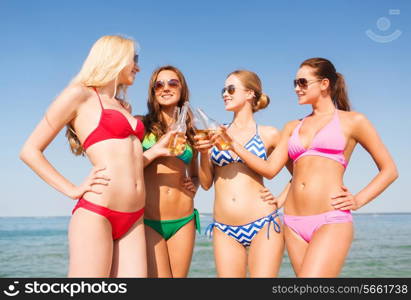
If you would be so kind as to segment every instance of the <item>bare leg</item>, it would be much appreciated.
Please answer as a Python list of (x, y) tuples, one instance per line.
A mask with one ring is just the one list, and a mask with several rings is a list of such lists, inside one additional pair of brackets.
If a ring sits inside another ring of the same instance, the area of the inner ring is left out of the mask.
[(351, 221), (350, 223), (328, 224), (321, 226), (314, 234), (312, 239), (309, 244), (300, 272), (298, 274), (299, 277), (337, 277), (341, 271), (346, 257), (349, 251), (353, 237), (353, 227)]
[(68, 277), (108, 277), (110, 273), (113, 251), (113, 245), (111, 224), (105, 217), (85, 209), (79, 208), (74, 213), (70, 221), (68, 237), (69, 241), (69, 268)]
[(114, 248), (113, 261), (111, 273), (111, 277), (147, 277), (147, 267), (146, 244), (145, 238), (143, 218), (140, 218), (129, 230), (124, 236), (114, 242)]
[(222, 232), (219, 229), (215, 228), (213, 230), (213, 243), (217, 274), (218, 277), (246, 277), (247, 253), (246, 248), (239, 243), (233, 238)]
[(192, 258), (193, 251), (195, 238), (195, 220), (193, 219), (188, 223), (178, 230), (175, 235), (170, 238), (167, 242), (168, 251), (173, 278), (187, 277)]
[[(248, 258), (248, 262), (250, 277), (276, 277), (280, 268), (284, 251), (284, 241), (283, 228), (279, 234), (271, 227), (269, 233), (269, 238), (267, 238), (267, 227), (271, 224), (267, 223), (256, 235), (253, 239), (249, 248)], [(278, 219), (279, 224), (281, 224), (280, 220)]]
[(306, 252), (308, 248), (308, 243), (294, 231), (286, 225), (283, 225), (284, 231), (285, 242), (288, 254), (289, 257), (296, 276), (300, 273), (300, 270), (303, 263)]
[(156, 277), (164, 278), (162, 277), (170, 278), (172, 277), (172, 273), (170, 265), (169, 257), (166, 240), (156, 231), (149, 226), (145, 225), (145, 229), (147, 253), (148, 277)]

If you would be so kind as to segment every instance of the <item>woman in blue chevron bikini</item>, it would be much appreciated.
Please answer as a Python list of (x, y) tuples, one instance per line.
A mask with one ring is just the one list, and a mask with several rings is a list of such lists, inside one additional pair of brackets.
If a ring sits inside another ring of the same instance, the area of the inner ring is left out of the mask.
[[(207, 231), (213, 235), (213, 241), (215, 260), (218, 277), (246, 277), (248, 270), (249, 277), (273, 277), (277, 276), (282, 260), (284, 248), (284, 243), (281, 223), (277, 209), (286, 191), (281, 196), (274, 200), (271, 194), (264, 186), (262, 177), (250, 169), (231, 151), (221, 151), (208, 140), (201, 140), (201, 136), (195, 136), (196, 142), (195, 147), (200, 153), (200, 163), (199, 176), (201, 186), (207, 191), (214, 182), (215, 191), (214, 214), (214, 221), (209, 227)], [(259, 157), (266, 159), (276, 146), (280, 135), (278, 130), (272, 127), (257, 125), (253, 117), (253, 113), (266, 107), (269, 103), (269, 97), (262, 93), (261, 81), (255, 73), (247, 70), (237, 70), (228, 75), (222, 93), (226, 110), (234, 113), (233, 121), (227, 126), (227, 133), (243, 143), (246, 149)]]

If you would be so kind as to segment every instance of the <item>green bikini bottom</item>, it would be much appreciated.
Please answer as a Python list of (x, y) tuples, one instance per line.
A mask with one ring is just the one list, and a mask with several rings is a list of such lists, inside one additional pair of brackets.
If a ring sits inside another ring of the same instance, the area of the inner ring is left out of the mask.
[(201, 233), (200, 222), (199, 214), (197, 209), (194, 209), (194, 212), (190, 215), (186, 217), (174, 220), (156, 220), (144, 219), (144, 223), (152, 228), (160, 234), (166, 241), (170, 238), (180, 229), (194, 218), (195, 220), (195, 226), (198, 232)]

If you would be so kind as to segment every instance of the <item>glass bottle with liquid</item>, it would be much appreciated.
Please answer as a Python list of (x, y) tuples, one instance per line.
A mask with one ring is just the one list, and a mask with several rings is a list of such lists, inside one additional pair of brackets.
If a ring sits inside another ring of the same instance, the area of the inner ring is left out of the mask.
[[(200, 133), (206, 135), (207, 133), (207, 138), (209, 139), (215, 134), (219, 132), (220, 128), (221, 125), (215, 120), (209, 117), (204, 111), (197, 107), (196, 112), (198, 116), (202, 121), (205, 126), (206, 129), (202, 130), (199, 130)], [(216, 141), (216, 146), (220, 151), (222, 150), (226, 150), (230, 149), (230, 143), (225, 139), (221, 136), (218, 136), (215, 141)]]
[(175, 155), (179, 155), (183, 153), (185, 149), (186, 145), (186, 141), (185, 137), (187, 126), (186, 128), (186, 123), (188, 108), (188, 102), (186, 102), (181, 109), (181, 110), (176, 112), (175, 114), (177, 117), (177, 121), (172, 125), (171, 129), (178, 131), (175, 135), (171, 137), (168, 146), (168, 148), (171, 154)]
[(211, 138), (212, 137), (208, 134), (209, 132), (208, 127), (207, 129), (207, 124), (200, 114), (199, 115), (198, 109), (194, 109), (190, 108), (189, 112), (191, 117), (191, 121), (194, 128), (195, 133), (199, 138), (199, 140), (207, 140)]

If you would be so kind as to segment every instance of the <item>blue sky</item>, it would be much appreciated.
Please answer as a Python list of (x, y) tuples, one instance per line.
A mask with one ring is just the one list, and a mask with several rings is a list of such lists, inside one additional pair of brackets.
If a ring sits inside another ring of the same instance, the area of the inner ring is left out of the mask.
[[(411, 97), (408, 91), (411, 84), (411, 38), (411, 1), (296, 1), (173, 1), (20, 1), (0, 0), (0, 7), (0, 90), (2, 98), (2, 115), (0, 119), (1, 163), (0, 183), (1, 187), (0, 216), (40, 216), (69, 215), (75, 202), (55, 191), (35, 175), (18, 157), (19, 150), (51, 102), (79, 70), (93, 43), (102, 35), (121, 34), (132, 37), (140, 44), (140, 72), (133, 86), (129, 88), (129, 98), (135, 114), (144, 114), (146, 110), (148, 79), (154, 68), (166, 64), (173, 64), (182, 70), (188, 81), (193, 106), (201, 107), (216, 119), (226, 123), (233, 117), (225, 110), (219, 94), (227, 74), (236, 69), (245, 68), (256, 72), (262, 80), (264, 92), (270, 96), (272, 104), (254, 116), (258, 123), (281, 128), (289, 120), (300, 118), (310, 112), (310, 106), (298, 106), (292, 83), (299, 64), (307, 58), (320, 56), (330, 59), (346, 79), (354, 110), (362, 112), (371, 120), (397, 163), (400, 174), (399, 179), (374, 201), (362, 208), (358, 212), (411, 212), (411, 203), (406, 187), (411, 181), (409, 151), (411, 147), (410, 130)], [(62, 132), (45, 151), (46, 156), (59, 171), (73, 182), (79, 184), (89, 172), (90, 165), (86, 158), (75, 157), (69, 152), (67, 142)], [(345, 175), (345, 183), (354, 194), (367, 184), (378, 171), (372, 159), (358, 144)], [(212, 212), (214, 192), (200, 190), (195, 199), (195, 205), (202, 212)], [(285, 170), (266, 184), (277, 195), (289, 177)], [(371, 30), (385, 41), (399, 30), (402, 34), (391, 42), (381, 43), (367, 36), (366, 30)]]

